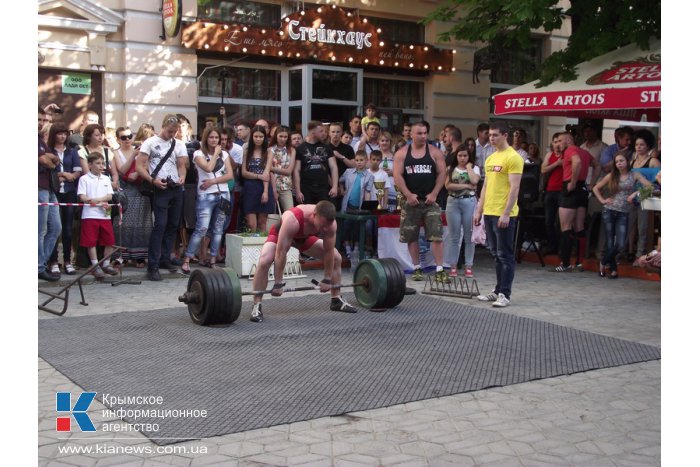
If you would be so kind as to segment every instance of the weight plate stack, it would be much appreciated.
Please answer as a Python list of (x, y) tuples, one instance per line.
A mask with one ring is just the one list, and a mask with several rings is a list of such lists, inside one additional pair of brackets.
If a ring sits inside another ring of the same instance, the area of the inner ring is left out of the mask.
[(383, 258), (378, 260), (385, 269), (385, 273), (387, 277), (387, 295), (384, 304), (384, 308), (393, 308), (400, 304), (404, 297), (406, 292), (406, 280), (404, 272), (399, 262), (394, 258)]

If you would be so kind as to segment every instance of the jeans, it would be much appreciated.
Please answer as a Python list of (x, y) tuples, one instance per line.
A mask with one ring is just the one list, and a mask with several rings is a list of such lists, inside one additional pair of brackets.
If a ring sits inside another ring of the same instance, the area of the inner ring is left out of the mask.
[(169, 261), (170, 255), (172, 251), (183, 209), (184, 192), (181, 188), (160, 190), (156, 188), (152, 201), (152, 206), (154, 214), (154, 225), (151, 234), (148, 252), (149, 270), (157, 270), (161, 261)]
[(446, 214), (449, 236), (447, 246), (447, 251), (445, 255), (447, 262), (450, 266), (455, 266), (459, 263), (460, 245), (460, 233), (463, 233), (463, 240), (465, 251), (465, 266), (470, 268), (473, 264), (475, 249), (475, 245), (471, 240), (472, 235), (473, 215), (476, 204), (476, 197), (462, 198), (456, 198), (448, 196), (446, 207)]
[(515, 270), (514, 243), (514, 239), (516, 228), (517, 218), (511, 216), (508, 228), (500, 228), (497, 226), (499, 217), (490, 215), (484, 215), (484, 225), (490, 251), (495, 258), (496, 264), (496, 281), (495, 294), (502, 293), (506, 298), (510, 299), (511, 291)]
[(545, 223), (547, 239), (547, 247), (553, 249), (554, 251), (558, 251), (559, 233), (559, 228), (557, 224), (557, 219), (560, 195), (561, 191), (546, 191), (544, 196), (545, 214)]
[[(38, 272), (39, 274), (45, 271), (49, 259), (55, 247), (58, 237), (61, 232), (61, 220), (58, 206), (38, 206)], [(38, 203), (57, 203), (56, 195), (51, 190), (38, 188)]]
[[(60, 206), (59, 210), (62, 227), (61, 239), (63, 247), (63, 256), (64, 264), (71, 264), (71, 258), (72, 236), (73, 224), (76, 207), (72, 206)], [(78, 203), (77, 192), (69, 192), (56, 194), (58, 201), (62, 203)], [(50, 258), (49, 262), (53, 263), (58, 262), (58, 253), (57, 242), (56, 244)]]
[(602, 218), (606, 234), (606, 252), (602, 262), (604, 264), (609, 264), (612, 272), (617, 270), (617, 264), (615, 258), (618, 253), (624, 251), (627, 239), (628, 213), (604, 208), (602, 214)]
[(212, 223), (210, 250), (211, 257), (214, 258), (218, 255), (225, 224), (227, 217), (230, 218), (229, 214), (220, 210), (218, 203), (220, 198), (230, 199), (230, 192), (222, 192), (220, 196), (218, 193), (207, 193), (198, 195), (196, 207), (197, 221), (196, 226), (190, 238), (185, 256), (191, 258), (195, 255), (199, 248), (201, 241), (205, 236)]

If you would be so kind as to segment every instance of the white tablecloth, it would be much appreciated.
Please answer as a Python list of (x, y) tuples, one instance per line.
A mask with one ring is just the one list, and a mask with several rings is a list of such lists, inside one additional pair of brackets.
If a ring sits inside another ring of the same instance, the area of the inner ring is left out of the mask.
[[(398, 260), (405, 271), (410, 273), (413, 269), (413, 264), (409, 253), (407, 244), (399, 242), (399, 235), (400, 215), (383, 215), (378, 217), (378, 258), (392, 257)], [(419, 245), (421, 252), (420, 257), (421, 267), (424, 268), (436, 267), (435, 260), (430, 249), (430, 242), (425, 241), (424, 230), (421, 226), (420, 232)], [(446, 245), (448, 234), (445, 218), (443, 213), (443, 245)]]

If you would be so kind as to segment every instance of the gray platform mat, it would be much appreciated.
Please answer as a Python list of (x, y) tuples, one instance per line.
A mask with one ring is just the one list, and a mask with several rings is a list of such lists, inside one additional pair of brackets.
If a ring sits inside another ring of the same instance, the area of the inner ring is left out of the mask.
[[(249, 303), (245, 303), (240, 319), (229, 327), (202, 327), (192, 324), (185, 307), (161, 310), (39, 320), (39, 355), (86, 391), (96, 392), (98, 401), (106, 394), (114, 396), (161, 396), (163, 404), (141, 403), (111, 407), (129, 410), (207, 410), (207, 417), (182, 416), (161, 418), (165, 411), (155, 416), (124, 417), (127, 421), (142, 425), (139, 430), (159, 445), (209, 437), (328, 416), (585, 371), (659, 359), (658, 348), (491, 310), (479, 309), (422, 295), (408, 296), (396, 309), (377, 314), (362, 309), (357, 315), (328, 311), (329, 297), (313, 294), (302, 297), (264, 300), (265, 323), (249, 323)], [(143, 429), (144, 424), (158, 424), (158, 431)]]

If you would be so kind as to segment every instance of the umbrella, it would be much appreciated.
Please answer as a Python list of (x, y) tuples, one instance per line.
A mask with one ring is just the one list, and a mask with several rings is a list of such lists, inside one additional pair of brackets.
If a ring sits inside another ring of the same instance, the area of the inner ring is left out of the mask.
[(499, 115), (507, 115), (511, 114), (545, 116), (563, 116), (575, 118), (603, 118), (640, 121), (660, 121), (661, 97), (661, 50), (660, 41), (652, 40), (648, 51), (643, 51), (635, 44), (623, 47), (578, 65), (577, 69), (578, 79), (567, 82), (556, 81), (546, 86), (537, 88), (534, 81), (498, 94), (493, 97), (495, 105), (494, 114)]

